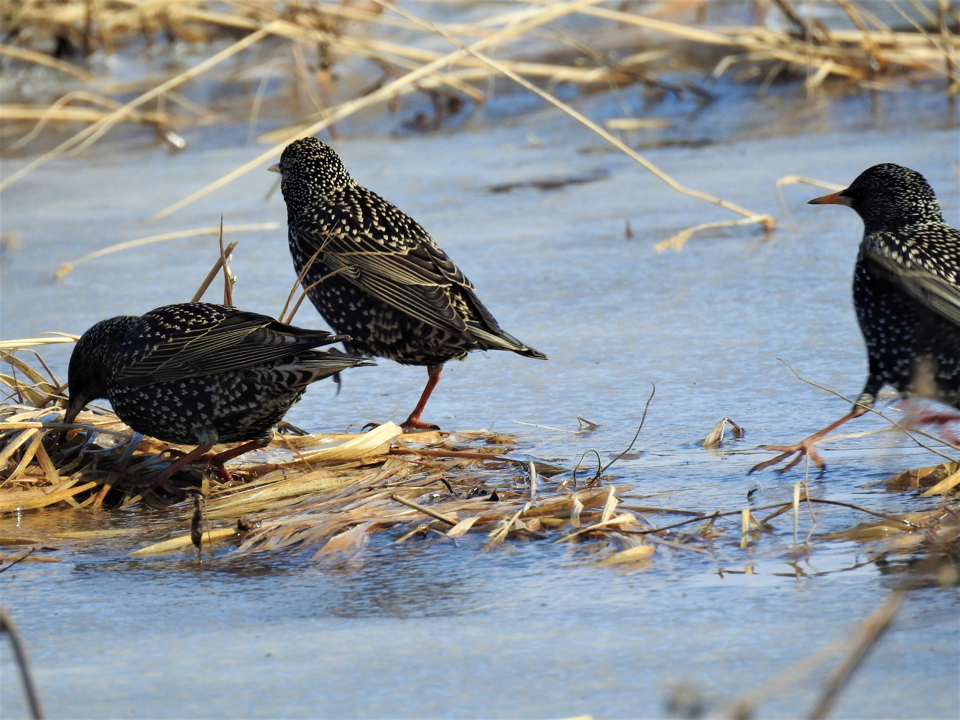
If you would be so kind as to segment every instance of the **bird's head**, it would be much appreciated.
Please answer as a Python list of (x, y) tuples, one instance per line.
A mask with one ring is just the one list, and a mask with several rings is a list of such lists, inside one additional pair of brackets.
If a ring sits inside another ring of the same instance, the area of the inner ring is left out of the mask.
[(809, 204), (840, 204), (853, 208), (863, 220), (867, 231), (888, 230), (924, 222), (943, 221), (941, 210), (932, 189), (922, 175), (910, 169), (891, 163), (874, 165), (860, 174), (848, 188), (835, 193), (813, 199)]
[(131, 323), (135, 321), (136, 317), (119, 317), (99, 322), (85, 332), (74, 347), (69, 363), (68, 378), (69, 396), (66, 406), (64, 422), (72, 423), (86, 404), (97, 399), (106, 398), (113, 356), (129, 332)]
[(293, 142), (284, 149), (279, 163), (268, 169), (281, 174), (281, 189), (288, 208), (288, 213), (291, 218), (298, 216), (302, 211), (321, 201), (325, 197), (348, 186), (353, 181), (337, 154), (333, 149), (315, 137), (306, 137)]

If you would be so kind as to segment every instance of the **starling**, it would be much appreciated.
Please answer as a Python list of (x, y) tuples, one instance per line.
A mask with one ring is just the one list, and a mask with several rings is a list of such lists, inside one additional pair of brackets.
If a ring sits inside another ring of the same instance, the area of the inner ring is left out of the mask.
[(474, 286), (421, 226), (398, 208), (353, 180), (332, 148), (312, 136), (288, 144), (278, 165), (269, 168), (282, 175), (281, 189), (288, 209), (289, 243), (294, 265), (313, 304), (335, 331), (352, 336), (344, 345), (351, 353), (388, 358), (402, 364), (427, 366), (429, 378), (418, 404), (402, 426), (407, 429), (436, 429), (419, 418), (440, 376), (444, 362), (463, 358), (472, 350), (509, 350), (530, 358), (543, 359), (547, 357), (504, 331), (477, 296)]
[(825, 464), (813, 448), (828, 432), (871, 409), (879, 389), (887, 383), (901, 393), (926, 397), (960, 408), (960, 232), (946, 224), (932, 188), (918, 172), (893, 164), (878, 164), (864, 171), (847, 189), (811, 200), (809, 204), (834, 204), (850, 206), (860, 215), (865, 227), (854, 274), (853, 298), (857, 316), (868, 350), (869, 374), (866, 383), (849, 414), (792, 447), (768, 447), (783, 454), (752, 468), (763, 469), (798, 454), (783, 470), (789, 470), (806, 454), (822, 469)]
[[(87, 402), (101, 398), (109, 399), (116, 415), (135, 431), (169, 443), (196, 445), (196, 449), (170, 466), (148, 484), (163, 483), (184, 464), (199, 460), (210, 461), (229, 479), (223, 463), (247, 451), (269, 444), (274, 427), (310, 384), (350, 367), (367, 364), (359, 357), (312, 350), (347, 338), (322, 331), (301, 329), (275, 321), (270, 317), (226, 306), (204, 303), (186, 303), (163, 306), (140, 316), (120, 316), (97, 323), (82, 335), (73, 350), (69, 365), (69, 396), (64, 421), (72, 423)], [(205, 455), (218, 443), (245, 443), (216, 455)]]

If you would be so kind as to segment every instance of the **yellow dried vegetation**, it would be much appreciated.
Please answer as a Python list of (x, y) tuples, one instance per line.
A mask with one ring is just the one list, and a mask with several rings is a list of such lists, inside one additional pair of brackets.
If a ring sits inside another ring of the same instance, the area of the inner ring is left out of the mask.
[[(508, 457), (513, 439), (486, 431), (403, 434), (399, 426), (388, 422), (367, 432), (348, 434), (293, 434), (282, 431), (265, 451), (244, 456), (229, 465), (235, 481), (223, 482), (194, 467), (177, 476), (178, 483), (203, 501), (167, 496), (160, 491), (124, 488), (125, 477), (147, 474), (170, 462), (173, 454), (187, 450), (135, 434), (109, 410), (85, 410), (73, 425), (63, 424), (59, 384), (49, 371), (40, 371), (8, 351), (1, 356), (12, 372), (0, 376), (15, 401), (0, 405), (0, 513), (22, 513), (29, 510), (108, 510), (135, 507), (162, 508), (196, 526), (190, 531), (132, 553), (141, 557), (231, 541), (237, 553), (258, 553), (316, 546), (315, 558), (340, 561), (361, 551), (371, 533), (409, 524), (406, 536), (433, 532), (455, 540), (469, 532), (487, 532), (489, 548), (516, 537), (546, 538), (570, 527), (563, 540), (641, 527), (636, 513), (616, 511), (615, 487), (576, 484), (564, 469)], [(654, 550), (639, 538), (625, 541), (632, 550), (606, 561), (620, 563), (639, 560)]]
[[(577, 473), (523, 456), (513, 438), (487, 431), (404, 433), (390, 422), (363, 433), (305, 434), (284, 426), (267, 449), (240, 457), (229, 465), (235, 480), (227, 483), (196, 465), (175, 476), (185, 496), (126, 486), (125, 479), (154, 472), (188, 449), (137, 435), (111, 412), (97, 407), (83, 412), (74, 425), (63, 424), (62, 387), (34, 350), (18, 351), (32, 354), (39, 368), (7, 350), (0, 357), (10, 370), (0, 376), (10, 395), (0, 407), (0, 515), (41, 510), (67, 512), (128, 509), (161, 510), (171, 529), (163, 540), (133, 550), (137, 558), (171, 553), (226, 552), (234, 555), (308, 551), (317, 562), (345, 562), (362, 552), (373, 534), (389, 530), (397, 542), (426, 534), (455, 540), (469, 533), (485, 533), (484, 548), (491, 549), (511, 538), (583, 543), (598, 565), (638, 570), (646, 567), (659, 547), (708, 555), (714, 538), (738, 534), (742, 549), (763, 541), (778, 517), (792, 518), (796, 553), (807, 554), (818, 520), (813, 508), (849, 508), (871, 516), (871, 521), (841, 532), (818, 535), (817, 541), (840, 539), (874, 543), (873, 558), (925, 550), (941, 555), (960, 544), (960, 463), (951, 462), (898, 475), (885, 483), (892, 492), (917, 492), (942, 498), (937, 508), (893, 516), (855, 504), (809, 496), (805, 482), (796, 483), (793, 501), (713, 511), (641, 503), (629, 489), (608, 484), (607, 468)], [(81, 540), (76, 530), (51, 528), (41, 537), (6, 526), (0, 544), (34, 545)], [(806, 540), (797, 535), (797, 526), (809, 513), (810, 527)], [(92, 531), (83, 538), (104, 538), (103, 532)], [(676, 521), (654, 520), (652, 516), (682, 518)]]
[[(13, 0), (0, 9), (10, 39), (0, 50), (10, 63), (43, 65), (86, 82), (91, 72), (61, 58), (77, 51), (114, 53), (137, 41), (150, 45), (165, 37), (196, 44), (232, 42), (192, 67), (158, 84), (116, 87), (114, 93), (140, 93), (124, 103), (103, 94), (73, 89), (48, 106), (8, 105), (0, 108), (0, 123), (16, 123), (2, 133), (7, 138), (30, 120), (36, 125), (6, 149), (20, 148), (51, 122), (89, 123), (82, 130), (1, 180), (0, 191), (63, 152), (80, 153), (121, 121), (151, 123), (174, 147), (184, 146), (175, 129), (182, 124), (213, 121), (213, 112), (188, 101), (176, 89), (233, 59), (264, 74), (250, 109), (252, 129), (262, 106), (264, 86), (278, 67), (262, 68), (264, 53), (249, 50), (266, 42), (268, 57), (287, 56), (289, 71), (278, 77), (310, 100), (310, 109), (300, 121), (260, 136), (272, 148), (156, 214), (164, 217), (274, 159), (289, 141), (333, 127), (336, 122), (375, 106), (389, 106), (407, 93), (429, 93), (437, 116), (426, 120), (426, 130), (470, 104), (483, 104), (497, 78), (504, 78), (542, 97), (619, 149), (676, 191), (739, 216), (701, 222), (664, 241), (659, 247), (681, 247), (694, 233), (726, 227), (759, 225), (769, 232), (776, 224), (773, 218), (681, 184), (614, 135), (555, 97), (549, 89), (559, 83), (576, 84), (586, 91), (613, 89), (638, 84), (662, 95), (704, 91), (693, 86), (662, 81), (657, 72), (681, 70), (708, 73), (714, 80), (734, 68), (750, 67), (766, 87), (781, 75), (801, 78), (810, 93), (830, 78), (869, 90), (895, 90), (929, 80), (927, 87), (952, 94), (960, 90), (955, 58), (960, 42), (951, 29), (958, 21), (950, 7), (933, 16), (916, 2), (907, 10), (897, 9), (907, 30), (894, 30), (852, 0), (824, 2), (835, 18), (848, 18), (847, 27), (831, 27), (796, 11), (788, 0), (774, 3), (785, 20), (779, 25), (717, 25), (710, 22), (710, 3), (669, 1), (604, 8), (602, 0), (568, 0), (540, 5), (497, 3), (486, 16), (477, 11), (469, 21), (438, 24), (426, 21), (385, 0), (356, 0), (345, 2), (214, 2), (210, 0), (103, 0), (97, 3), (68, 0)], [(352, 58), (372, 61), (382, 72), (381, 80), (368, 87), (342, 88), (334, 68)], [(651, 118), (613, 118), (609, 128), (651, 127)], [(443, 38), (452, 45), (448, 51), (436, 50), (436, 40)], [(305, 61), (305, 51), (316, 54), (315, 64)], [(157, 103), (154, 112), (139, 109), (148, 103)], [(226, 77), (236, 77), (235, 65)]]

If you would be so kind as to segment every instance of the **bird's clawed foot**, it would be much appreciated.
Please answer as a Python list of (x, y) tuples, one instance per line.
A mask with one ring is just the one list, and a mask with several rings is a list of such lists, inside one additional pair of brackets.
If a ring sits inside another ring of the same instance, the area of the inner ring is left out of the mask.
[(790, 446), (778, 446), (768, 445), (760, 446), (764, 449), (781, 453), (770, 460), (759, 463), (751, 468), (748, 474), (766, 469), (786, 460), (792, 456), (797, 455), (789, 463), (780, 469), (780, 473), (785, 473), (793, 468), (806, 456), (823, 472), (826, 466), (825, 462), (817, 452), (815, 446), (822, 438), (819, 433)]
[(412, 416), (402, 423), (400, 427), (407, 432), (428, 431), (433, 431), (440, 430), (439, 426), (423, 422), (417, 418)]
[(135, 491), (155, 489), (162, 489), (173, 495), (182, 496), (186, 494), (186, 489), (179, 487), (171, 481), (172, 474), (169, 467), (160, 471), (143, 475), (135, 475), (126, 470), (114, 470), (119, 476), (125, 486)]
[(760, 463), (751, 468), (748, 474), (765, 469), (786, 460), (796, 453), (796, 457), (779, 471), (786, 472), (793, 468), (806, 456), (819, 468), (822, 474), (825, 470), (826, 465), (824, 461), (816, 451), (815, 446), (821, 442), (829, 433), (850, 420), (860, 416), (867, 411), (867, 406), (857, 403), (849, 413), (833, 423), (801, 441), (791, 446), (761, 446), (765, 449), (782, 453), (769, 460)]

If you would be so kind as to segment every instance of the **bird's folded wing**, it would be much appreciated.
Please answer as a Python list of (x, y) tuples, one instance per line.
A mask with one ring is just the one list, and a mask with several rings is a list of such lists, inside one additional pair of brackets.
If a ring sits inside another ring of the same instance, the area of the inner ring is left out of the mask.
[(874, 274), (887, 280), (915, 299), (924, 306), (960, 327), (960, 286), (945, 277), (911, 264), (905, 264), (899, 260), (877, 252), (867, 251), (864, 255), (868, 266)]
[[(344, 205), (335, 203), (308, 211), (297, 222), (295, 229), (300, 243), (314, 252), (322, 249), (323, 263), (333, 270), (343, 270), (341, 276), (383, 302), (423, 322), (483, 346), (507, 348), (522, 347), (522, 343), (504, 333), (493, 316), (477, 297), (472, 283), (420, 225), (383, 199), (370, 192), (375, 207), (359, 219), (346, 211)], [(453, 294), (468, 303), (472, 312), (462, 316), (454, 303)]]
[(439, 284), (428, 280), (390, 262), (391, 254), (346, 254), (324, 253), (324, 263), (333, 270), (348, 269), (341, 276), (379, 300), (400, 311), (430, 325), (447, 331), (455, 335), (474, 340), (472, 334), (452, 303), (448, 283)]
[(266, 316), (225, 307), (214, 310), (192, 314), (181, 330), (170, 331), (158, 322), (158, 316), (148, 313), (142, 317), (135, 337), (127, 341), (129, 355), (136, 358), (116, 375), (117, 382), (134, 387), (238, 370), (282, 359), (302, 351), (337, 341), (338, 337), (324, 331), (303, 330), (283, 325)]

